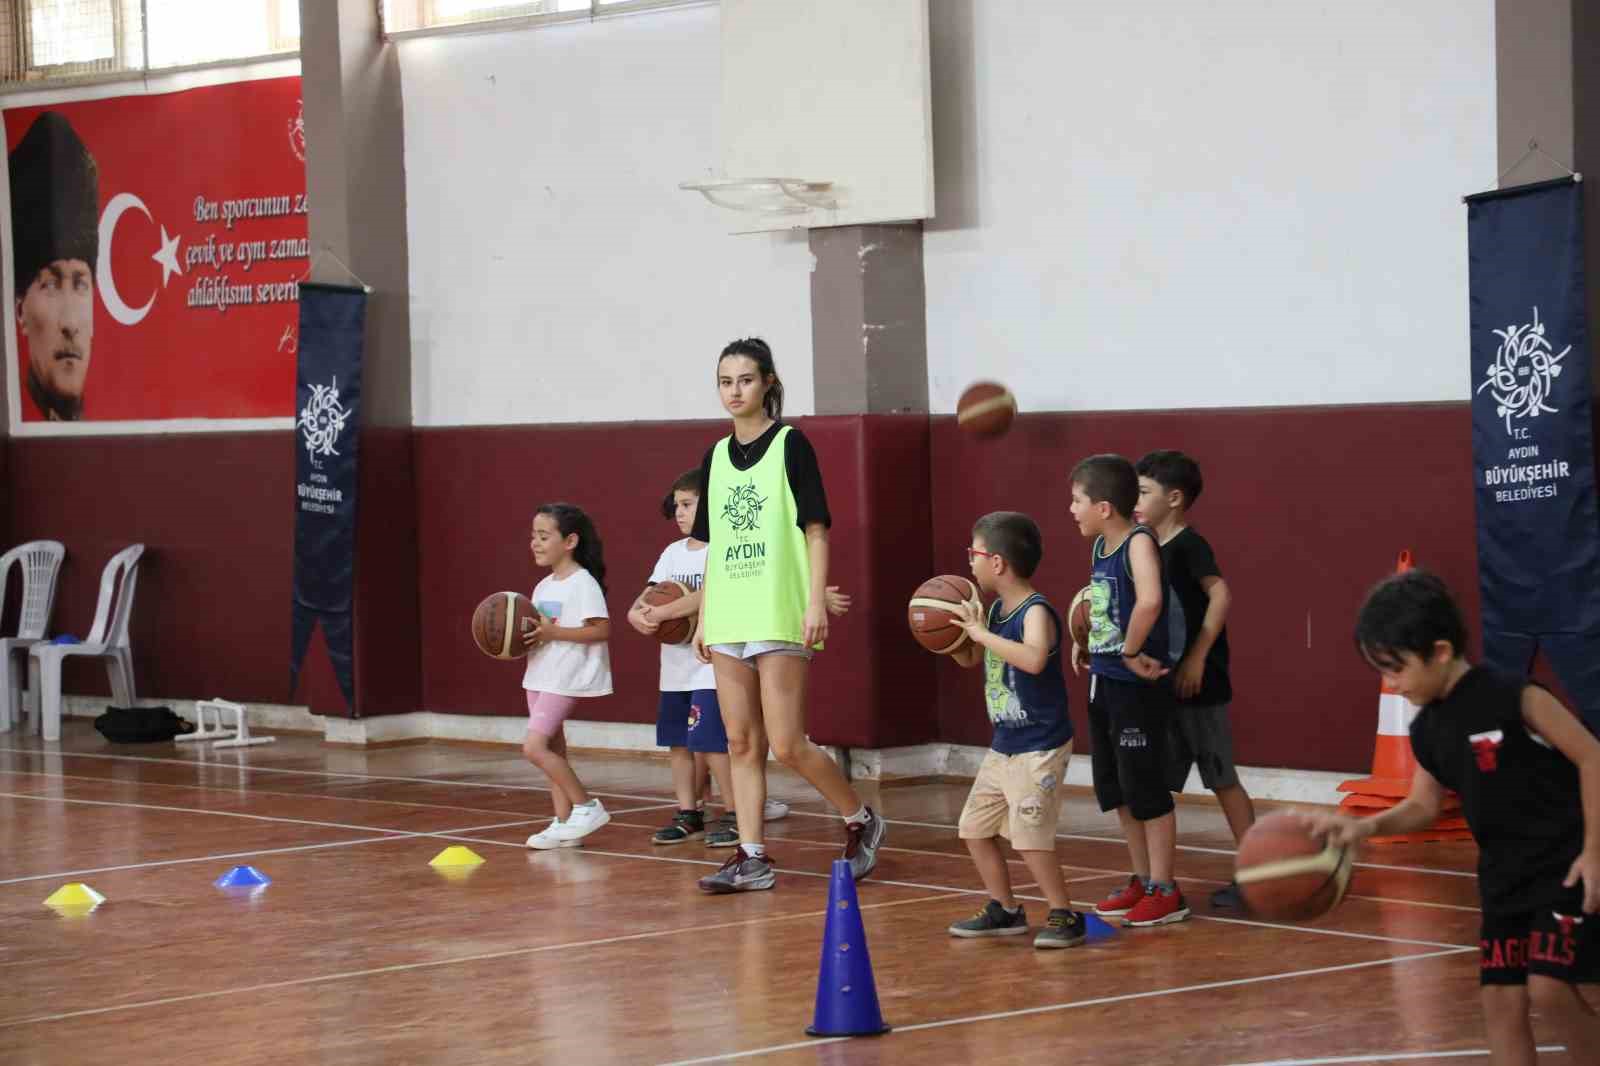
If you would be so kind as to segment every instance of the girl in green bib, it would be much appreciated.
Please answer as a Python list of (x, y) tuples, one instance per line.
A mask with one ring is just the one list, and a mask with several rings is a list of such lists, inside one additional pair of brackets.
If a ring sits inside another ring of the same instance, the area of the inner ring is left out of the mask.
[[(757, 338), (731, 342), (718, 356), (717, 379), (720, 400), (733, 419), (732, 433), (709, 449), (702, 468), (702, 493), (691, 537), (709, 544), (695, 648), (702, 661), (712, 663), (727, 736), (737, 811), (761, 812), (766, 798), (766, 755), (769, 747), (778, 760), (807, 779), (845, 819), (848, 839), (844, 854), (857, 881), (872, 871), (885, 831), (883, 819), (864, 804), (832, 759), (806, 737), (804, 710), (809, 660), (827, 636), (828, 507), (814, 449), (798, 430), (780, 421), (783, 391), (769, 346)], [(762, 819), (739, 817), (740, 847), (716, 873), (699, 881), (701, 889), (715, 894), (768, 889), (775, 883), (774, 864), (764, 847)]]

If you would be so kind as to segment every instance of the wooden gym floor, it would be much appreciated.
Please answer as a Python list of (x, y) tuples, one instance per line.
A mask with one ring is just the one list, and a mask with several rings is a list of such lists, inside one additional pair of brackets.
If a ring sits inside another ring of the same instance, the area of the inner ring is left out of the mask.
[[(831, 860), (842, 846), (842, 827), (801, 780), (775, 772), (771, 791), (795, 810), (768, 831), (782, 873), (776, 891), (708, 898), (694, 887), (728, 852), (649, 842), (672, 808), (664, 761), (579, 755), (578, 770), (615, 816), (584, 848), (530, 853), (521, 844), (552, 812), (541, 778), (514, 750), (427, 745), (351, 751), (292, 736), (258, 748), (219, 752), (178, 745), (109, 746), (83, 721), (68, 721), (59, 747), (16, 732), (0, 734), (0, 1062), (19, 1065), (112, 1062), (181, 1064), (652, 1063), (756, 1060), (786, 1063), (1130, 1063), (1155, 1052), (1180, 1053), (1185, 1064), (1404, 1060), (1486, 1047), (1476, 986), (1476, 886), (1471, 845), (1416, 845), (1369, 852), (1341, 909), (1313, 926), (1276, 925), (1211, 911), (1207, 898), (1230, 874), (1232, 841), (1214, 806), (1181, 805), (1179, 872), (1196, 917), (1178, 926), (1131, 932), (1072, 951), (1035, 952), (1030, 939), (955, 941), (944, 931), (985, 899), (953, 826), (966, 793), (959, 783), (894, 787), (869, 796), (892, 822), (877, 873), (859, 891), (888, 1037), (808, 1041)], [(1127, 877), (1116, 824), (1076, 791), (1061, 816), (1059, 850), (1074, 898), (1089, 905)], [(93, 914), (62, 917), (41, 902), (64, 882), (84, 881), (108, 898)], [(463, 880), (445, 879), (427, 861), (450, 843), (466, 843), (488, 861)], [(253, 897), (218, 891), (212, 881), (236, 864), (253, 864), (273, 880)]]

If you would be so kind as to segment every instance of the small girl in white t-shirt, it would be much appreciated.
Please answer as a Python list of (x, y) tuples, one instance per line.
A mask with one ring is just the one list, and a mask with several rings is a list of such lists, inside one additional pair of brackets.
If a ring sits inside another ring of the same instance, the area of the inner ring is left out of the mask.
[(567, 759), (562, 727), (580, 698), (603, 696), (613, 692), (607, 641), (610, 629), (603, 582), (605, 573), (602, 544), (590, 518), (580, 508), (563, 502), (541, 505), (533, 519), (530, 548), (536, 565), (552, 571), (532, 591), (539, 622), (524, 638), (530, 649), (523, 683), (530, 721), (523, 751), (531, 763), (541, 769), (550, 780), (556, 819), (544, 830), (527, 838), (527, 847), (541, 850), (575, 846), (611, 819), (598, 799), (589, 796)]

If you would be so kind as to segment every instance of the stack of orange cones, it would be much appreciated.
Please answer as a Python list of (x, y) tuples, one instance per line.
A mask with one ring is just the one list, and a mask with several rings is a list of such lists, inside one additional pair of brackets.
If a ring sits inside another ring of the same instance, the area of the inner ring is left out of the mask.
[[(1339, 791), (1347, 793), (1340, 805), (1341, 811), (1355, 817), (1373, 816), (1397, 805), (1407, 796), (1417, 767), (1409, 740), (1409, 727), (1419, 709), (1384, 682), (1380, 691), (1378, 725), (1372, 775), (1363, 779), (1347, 781), (1338, 786)], [(1425, 842), (1468, 839), (1471, 835), (1468, 825), (1461, 815), (1459, 798), (1454, 793), (1446, 793), (1441, 814), (1433, 825), (1422, 831), (1369, 838), (1374, 844)], [(1400, 553), (1396, 572), (1411, 570), (1413, 563), (1410, 551)]]

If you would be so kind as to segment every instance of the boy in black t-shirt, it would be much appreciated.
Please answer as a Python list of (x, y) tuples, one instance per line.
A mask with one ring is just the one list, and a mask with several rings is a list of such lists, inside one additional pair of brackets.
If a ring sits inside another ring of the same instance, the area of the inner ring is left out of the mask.
[[(1180, 451), (1162, 450), (1146, 454), (1137, 465), (1140, 489), (1136, 520), (1156, 530), (1168, 583), (1182, 611), (1173, 616), (1183, 633), (1174, 633), (1174, 647), (1183, 654), (1173, 672), (1173, 686), (1179, 702), (1168, 737), (1170, 791), (1182, 793), (1192, 764), (1198, 764), (1202, 784), (1215, 794), (1237, 843), (1256, 820), (1253, 804), (1237, 775), (1228, 710), (1232, 692), (1229, 670), (1229, 648), (1225, 622), (1232, 598), (1207, 540), (1187, 524), (1188, 513), (1204, 486), (1198, 463)], [(1231, 883), (1211, 895), (1212, 905), (1237, 909), (1243, 906), (1237, 885)]]
[(1444, 788), (1456, 791), (1480, 851), (1479, 884), (1482, 906), (1480, 969), (1483, 1008), (1494, 1066), (1535, 1062), (1536, 1045), (1529, 1016), (1530, 1000), (1541, 1020), (1560, 1033), (1573, 1063), (1600, 1062), (1600, 1017), (1576, 986), (1600, 981), (1600, 741), (1546, 689), (1471, 666), (1461, 655), (1466, 626), (1445, 585), (1434, 575), (1416, 569), (1384, 580), (1370, 592), (1360, 612), (1355, 635), (1361, 653), (1395, 691), (1421, 708), (1409, 731), (1418, 766), (1407, 800), (1377, 817), (1357, 820), (1335, 815), (1308, 815), (1311, 830), (1340, 844), (1423, 829), (1438, 817)]

